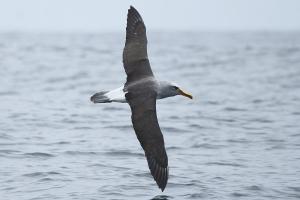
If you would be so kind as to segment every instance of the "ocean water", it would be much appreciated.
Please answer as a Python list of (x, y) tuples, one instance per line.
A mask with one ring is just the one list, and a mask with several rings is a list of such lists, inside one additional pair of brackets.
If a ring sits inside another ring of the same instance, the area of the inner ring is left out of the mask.
[(148, 32), (150, 62), (157, 78), (175, 82), (194, 96), (194, 101), (180, 96), (159, 101), (157, 105), (159, 122), (164, 136), (169, 159), (170, 175), (168, 185), (163, 193), (159, 190), (151, 176), (142, 150), (132, 128), (128, 104), (93, 104), (88, 100), (92, 94), (100, 90), (117, 88), (123, 84), (126, 79), (121, 56), (125, 37), (123, 33), (67, 34), (44, 33), (40, 34), (22, 33), (0, 33), (0, 200), (89, 199), (129, 199), (133, 200), (148, 199), (229, 199), (300, 199), (300, 32), (238, 32), (216, 33), (194, 32), (168, 33)]

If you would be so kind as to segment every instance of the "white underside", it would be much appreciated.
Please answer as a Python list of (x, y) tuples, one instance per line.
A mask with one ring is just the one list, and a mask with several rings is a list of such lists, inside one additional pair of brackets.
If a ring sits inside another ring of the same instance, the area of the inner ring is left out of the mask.
[(123, 90), (123, 87), (119, 87), (119, 88), (112, 90), (106, 93), (105, 96), (111, 100), (109, 101), (116, 102), (125, 103), (126, 101), (125, 94)]
[[(125, 96), (126, 93), (123, 90), (124, 87), (122, 86), (118, 88), (110, 91), (104, 94), (109, 100), (109, 101), (114, 102), (125, 103), (127, 102)], [(164, 97), (163, 97), (157, 96), (157, 99), (166, 98)]]

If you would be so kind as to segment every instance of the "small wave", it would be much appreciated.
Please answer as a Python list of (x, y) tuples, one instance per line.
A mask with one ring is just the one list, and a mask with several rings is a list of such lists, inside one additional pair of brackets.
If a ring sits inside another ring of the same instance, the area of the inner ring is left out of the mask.
[(214, 177), (213, 179), (220, 181), (225, 181), (226, 179), (222, 177), (218, 176)]
[(245, 144), (250, 143), (250, 141), (246, 139), (228, 139), (227, 142), (232, 143), (238, 143)]
[(126, 156), (131, 156), (135, 157), (139, 156), (140, 157), (144, 157), (144, 154), (140, 153), (131, 152), (126, 150), (114, 150), (106, 152), (105, 151), (105, 155), (114, 156), (123, 156), (121, 157), (125, 156), (128, 157)]
[(110, 168), (111, 166), (99, 163), (94, 163), (96, 164), (91, 164), (87, 166), (92, 167), (101, 167), (102, 169), (102, 167), (106, 168)]
[(0, 134), (0, 139), (12, 140), (13, 138), (13, 137), (7, 134), (3, 133)]
[(7, 187), (2, 189), (5, 191), (8, 191), (16, 189), (16, 187)]
[(300, 187), (287, 187), (290, 189), (296, 192), (300, 192)]
[(10, 146), (17, 145), (15, 146), (20, 145), (21, 146), (22, 145), (26, 145), (29, 143), (23, 142), (17, 142), (13, 143), (7, 142), (9, 143), (0, 143), (0, 146)]
[(255, 118), (248, 121), (263, 123), (273, 123), (274, 121), (269, 119), (263, 118)]
[(49, 171), (51, 172), (36, 172), (23, 174), (22, 176), (29, 177), (42, 177), (50, 175), (60, 175), (61, 173), (53, 171)]
[(207, 162), (206, 165), (214, 165), (225, 166), (240, 167), (245, 167), (245, 165), (234, 163), (219, 162)]
[(162, 127), (162, 129), (161, 127), (162, 131), (179, 133), (190, 132), (189, 130), (176, 128), (174, 127)]
[(57, 142), (50, 144), (53, 145), (60, 145), (71, 144), (71, 142), (65, 141), (59, 141), (61, 142)]
[(134, 176), (139, 177), (150, 177), (151, 178), (152, 177), (150, 173), (151, 172), (144, 172), (142, 173), (135, 173)]
[(179, 119), (181, 118), (177, 115), (173, 115), (168, 118), (173, 119), (175, 119), (173, 120)]
[(16, 150), (5, 149), (2, 149), (1, 148), (0, 153), (7, 154), (13, 154), (20, 153), (20, 151)]
[(247, 109), (232, 107), (228, 107), (224, 108), (225, 111), (234, 112), (242, 112), (247, 111)]
[(180, 187), (180, 188), (184, 187), (193, 186), (197, 186), (197, 183), (193, 182), (185, 183), (173, 183), (171, 182), (167, 184), (169, 185), (167, 186), (172, 187)]
[(266, 140), (267, 142), (274, 143), (283, 143), (286, 141), (284, 139), (280, 139), (270, 138)]
[(227, 147), (225, 145), (215, 144), (206, 143), (202, 143), (200, 144), (196, 144), (192, 145), (192, 148), (196, 148), (211, 149), (219, 149)]
[(37, 181), (42, 182), (47, 182), (55, 180), (54, 179), (47, 177), (48, 178), (43, 178)]
[(93, 128), (89, 127), (74, 127), (75, 130), (91, 130)]
[[(251, 131), (251, 134), (263, 135), (267, 133), (260, 130), (262, 129), (255, 127), (254, 127), (247, 125), (242, 125), (241, 128), (243, 128), (243, 129)], [(256, 132), (253, 132), (254, 131)]]
[(20, 117), (24, 117), (28, 114), (27, 113), (23, 113), (19, 112), (17, 113), (12, 113), (9, 117), (9, 118), (13, 119), (22, 118)]
[(104, 191), (104, 193), (101, 189), (101, 193), (105, 194), (105, 196), (124, 196), (124, 194), (123, 194), (119, 192), (118, 192)]
[(129, 170), (130, 168), (118, 166), (113, 165), (109, 164), (110, 165), (106, 164), (99, 163), (96, 163), (88, 165), (90, 167), (105, 168), (114, 169)]
[(277, 145), (273, 145), (270, 147), (264, 149), (266, 150), (273, 150), (286, 149), (286, 146), (281, 144)]
[(109, 125), (111, 126), (107, 126), (103, 128), (110, 128), (114, 129), (125, 130), (132, 129), (132, 125)]
[(206, 198), (206, 195), (203, 193), (192, 193), (194, 194), (185, 195), (190, 199), (199, 199)]
[(293, 115), (300, 115), (300, 112), (292, 112)]
[(189, 124), (189, 127), (194, 128), (198, 129), (196, 130), (202, 129), (206, 129), (206, 127), (198, 124)]
[(15, 91), (3, 91), (5, 92), (0, 92), (0, 96), (12, 96), (20, 94), (19, 93)]
[(219, 105), (221, 103), (217, 101), (205, 101), (207, 102), (203, 102), (211, 105)]
[[(294, 133), (296, 134), (291, 134), (291, 137), (299, 137), (300, 135), (300, 133)], [(300, 146), (300, 144), (295, 144), (296, 146)]]
[(181, 147), (171, 146), (170, 147), (166, 147), (166, 150), (174, 150), (183, 149)]
[(47, 158), (54, 157), (54, 155), (52, 154), (40, 152), (34, 152), (32, 153), (27, 153), (23, 154), (23, 155), (35, 157), (42, 157)]
[(252, 103), (257, 104), (262, 103), (264, 101), (261, 99), (254, 99), (252, 102)]
[(256, 185), (253, 185), (245, 188), (248, 190), (253, 191), (260, 191), (264, 190), (260, 187)]
[(97, 153), (98, 152), (88, 151), (87, 152), (81, 151), (66, 151), (63, 153), (71, 155), (96, 155)]
[(79, 121), (74, 120), (66, 118), (64, 119), (62, 119), (61, 122), (71, 124), (75, 124), (79, 122)]
[(231, 123), (238, 121), (237, 120), (230, 118), (216, 118), (217, 121), (219, 121)]
[(125, 110), (125, 109), (121, 107), (117, 107), (107, 106), (109, 107), (104, 107), (103, 110), (108, 111), (116, 111), (114, 110), (118, 111), (121, 110)]
[(238, 192), (235, 192), (231, 193), (231, 196), (236, 197), (246, 197), (250, 195), (247, 194)]

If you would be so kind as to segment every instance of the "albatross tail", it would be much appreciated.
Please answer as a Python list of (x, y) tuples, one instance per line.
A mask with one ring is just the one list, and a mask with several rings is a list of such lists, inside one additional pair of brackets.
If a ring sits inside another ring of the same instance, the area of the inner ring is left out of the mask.
[(124, 90), (123, 92), (123, 87), (121, 87), (114, 90), (108, 91), (103, 91), (96, 93), (92, 96), (91, 96), (90, 100), (95, 103), (106, 103), (117, 102), (124, 103), (126, 102), (125, 95)]
[(90, 100), (94, 103), (108, 103), (112, 102), (107, 95), (107, 93), (110, 91), (102, 91), (97, 93), (96, 93), (92, 96), (91, 96)]

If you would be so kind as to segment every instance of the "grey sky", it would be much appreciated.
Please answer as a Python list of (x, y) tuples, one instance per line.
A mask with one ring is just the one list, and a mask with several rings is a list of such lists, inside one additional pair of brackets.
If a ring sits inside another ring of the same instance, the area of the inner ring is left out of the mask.
[(96, 0), (0, 0), (0, 31), (12, 31), (16, 30), (35, 31), (107, 31), (124, 30), (126, 21), (126, 16), (129, 5), (135, 6), (142, 15), (148, 29), (155, 30), (261, 30), (300, 30), (300, 0), (130, 0), (112, 0), (108, 1)]

